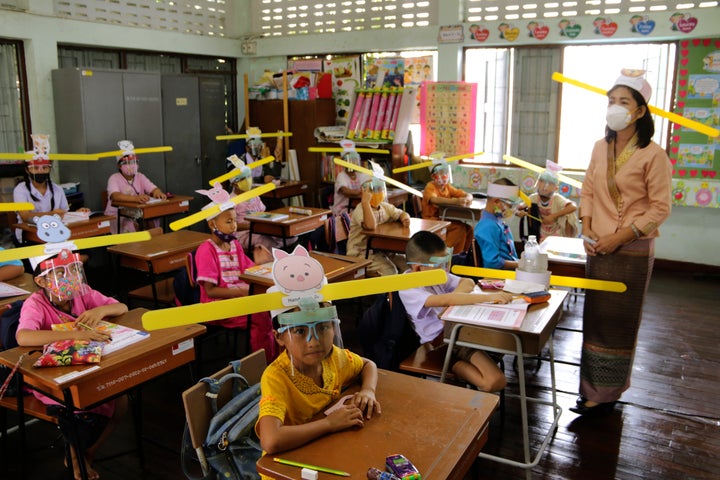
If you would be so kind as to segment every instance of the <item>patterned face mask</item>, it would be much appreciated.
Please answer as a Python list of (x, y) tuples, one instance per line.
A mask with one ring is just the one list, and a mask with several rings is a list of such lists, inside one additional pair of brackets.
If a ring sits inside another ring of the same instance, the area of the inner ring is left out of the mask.
[(84, 282), (74, 276), (62, 277), (49, 278), (45, 287), (50, 296), (58, 301), (66, 301), (75, 297), (78, 293), (82, 292)]

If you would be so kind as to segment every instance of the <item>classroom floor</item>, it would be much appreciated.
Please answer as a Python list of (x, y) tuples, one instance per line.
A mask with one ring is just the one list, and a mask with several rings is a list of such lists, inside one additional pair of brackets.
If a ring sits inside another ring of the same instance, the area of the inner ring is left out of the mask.
[[(575, 402), (578, 380), (583, 298), (568, 302), (563, 319), (555, 335), (556, 368), (560, 403), (563, 409), (557, 432), (533, 473), (533, 478), (598, 479), (715, 479), (720, 469), (720, 389), (717, 314), (720, 310), (719, 282), (717, 278), (656, 272), (651, 283), (640, 333), (631, 386), (613, 414), (601, 419), (580, 418), (567, 410)], [(183, 479), (179, 454), (184, 418), (180, 393), (192, 383), (188, 368), (182, 368), (150, 383), (142, 391), (145, 466), (141, 468), (136, 451), (130, 417), (100, 452), (96, 467), (103, 479)], [(62, 465), (63, 449), (55, 427), (33, 420), (28, 428), (30, 451), (25, 460), (27, 478), (51, 480), (73, 478)], [(504, 418), (497, 412), (491, 421), (489, 440), (484, 451), (520, 456), (522, 440), (519, 427), (519, 410), (517, 402), (508, 398)], [(524, 470), (479, 459), (467, 479), (525, 479)], [(548, 397), (550, 381), (548, 362), (543, 360), (537, 369), (535, 359), (526, 359), (527, 376), (532, 394)], [(230, 354), (230, 346), (219, 339), (205, 350), (204, 374), (222, 368)], [(537, 445), (541, 431), (551, 420), (550, 408), (543, 406), (530, 406), (531, 440)], [(346, 346), (353, 348), (356, 343), (352, 336), (352, 320), (363, 307), (355, 302), (341, 305)], [(10, 439), (9, 463), (0, 467), (0, 478), (18, 478), (19, 464), (18, 447), (13, 435)], [(508, 391), (517, 391), (517, 382), (510, 358), (506, 357), (506, 371), (509, 381)]]

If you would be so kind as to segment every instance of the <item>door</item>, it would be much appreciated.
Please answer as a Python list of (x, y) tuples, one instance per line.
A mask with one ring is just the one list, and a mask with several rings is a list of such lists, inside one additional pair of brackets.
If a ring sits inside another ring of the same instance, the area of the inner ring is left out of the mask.
[(162, 101), (163, 125), (165, 144), (173, 146), (173, 151), (165, 153), (165, 180), (168, 192), (184, 195), (192, 195), (197, 198), (191, 202), (190, 212), (199, 211), (206, 202), (207, 198), (194, 192), (199, 189), (207, 188), (207, 184), (202, 182), (200, 127), (200, 114), (198, 80), (196, 76), (172, 75), (162, 75)]
[(216, 136), (225, 134), (225, 85), (224, 80), (221, 76), (204, 75), (198, 77), (199, 85), (200, 111), (200, 124), (202, 179), (204, 185), (209, 185), (208, 180), (226, 173), (227, 142), (215, 140)]

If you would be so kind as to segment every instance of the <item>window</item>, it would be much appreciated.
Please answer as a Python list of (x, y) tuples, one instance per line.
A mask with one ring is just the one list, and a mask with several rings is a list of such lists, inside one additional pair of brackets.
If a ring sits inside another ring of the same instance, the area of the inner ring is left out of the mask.
[(0, 39), (0, 152), (25, 152), (25, 139), (29, 137), (30, 129), (28, 111), (26, 86), (22, 43)]
[[(664, 110), (671, 110), (672, 77), (675, 70), (675, 45), (671, 43), (569, 46), (551, 48), (467, 49), (465, 53), (465, 81), (478, 83), (476, 150), (484, 151), (485, 155), (474, 160), (463, 160), (465, 164), (494, 162), (499, 164), (506, 153), (542, 166), (546, 159), (556, 160), (566, 169), (585, 169), (588, 165), (593, 144), (604, 135), (605, 123), (604, 113), (608, 102), (605, 97), (578, 87), (560, 84), (550, 80), (553, 72), (558, 71), (567, 77), (605, 89), (614, 83), (622, 68), (641, 68), (647, 70), (646, 77), (653, 87), (652, 105)], [(667, 145), (668, 121), (662, 117), (654, 115), (656, 126), (655, 141), (662, 146)]]

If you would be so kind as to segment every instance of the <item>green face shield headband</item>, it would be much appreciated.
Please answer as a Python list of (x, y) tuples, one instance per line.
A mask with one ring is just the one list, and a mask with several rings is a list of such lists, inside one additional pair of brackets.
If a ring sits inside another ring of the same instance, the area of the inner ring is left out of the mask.
[(339, 325), (340, 321), (338, 318), (337, 311), (335, 306), (325, 307), (319, 307), (316, 301), (308, 299), (302, 299), (300, 302), (301, 311), (283, 313), (278, 316), (278, 323), (282, 326), (278, 329), (278, 333), (282, 333), (288, 330), (292, 335), (304, 336), (306, 341), (310, 341), (313, 334), (318, 341), (322, 335), (335, 331), (334, 327)]
[(417, 265), (431, 268), (435, 268), (442, 269), (448, 272), (451, 264), (453, 248), (449, 246), (446, 250), (446, 255), (440, 256), (431, 256), (426, 263), (420, 262), (406, 262), (410, 265)]

